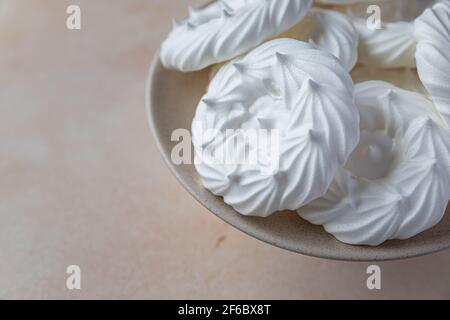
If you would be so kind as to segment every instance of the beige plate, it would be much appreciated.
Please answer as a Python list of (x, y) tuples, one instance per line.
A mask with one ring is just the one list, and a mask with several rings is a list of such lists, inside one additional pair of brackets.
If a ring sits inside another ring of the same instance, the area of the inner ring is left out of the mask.
[(408, 240), (400, 241), (389, 241), (378, 247), (352, 246), (341, 243), (324, 231), (322, 227), (312, 225), (301, 219), (293, 212), (280, 212), (268, 218), (245, 217), (239, 214), (223, 202), (222, 198), (215, 196), (203, 188), (193, 165), (174, 165), (171, 161), (171, 151), (176, 142), (171, 142), (171, 134), (175, 129), (184, 128), (189, 130), (198, 101), (203, 94), (208, 82), (208, 71), (185, 73), (171, 71), (164, 69), (156, 57), (151, 67), (146, 88), (146, 102), (150, 125), (163, 158), (172, 172), (183, 186), (204, 206), (220, 218), (242, 231), (256, 238), (281, 248), (307, 255), (332, 259), (354, 261), (365, 261), (388, 260), (414, 257), (438, 251), (450, 247), (450, 215), (446, 214), (444, 220), (436, 227)]

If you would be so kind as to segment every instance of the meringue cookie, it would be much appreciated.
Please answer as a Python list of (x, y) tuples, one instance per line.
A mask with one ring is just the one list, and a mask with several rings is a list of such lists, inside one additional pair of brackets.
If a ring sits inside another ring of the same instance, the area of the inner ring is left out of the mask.
[(298, 210), (301, 216), (314, 224), (320, 224), (340, 241), (350, 244), (376, 246), (390, 239), (407, 239), (435, 225), (441, 220), (450, 198), (450, 174), (449, 170), (450, 148), (449, 133), (442, 120), (434, 111), (432, 103), (420, 94), (400, 89), (386, 82), (370, 81), (356, 85), (356, 102), (361, 115), (361, 141), (350, 157), (344, 168), (339, 171), (325, 196)]
[(360, 39), (359, 54), (359, 63), (373, 67), (386, 68), (408, 67), (413, 68), (417, 67), (414, 55), (416, 51), (416, 40), (414, 36), (414, 25), (413, 21), (427, 7), (433, 4), (436, 0), (421, 0), (420, 2), (415, 0), (396, 0), (380, 4), (383, 29), (377, 29), (369, 28), (367, 24), (367, 12), (352, 11), (354, 25), (359, 34)]
[(448, 126), (450, 126), (450, 1), (446, 1), (438, 4), (427, 10), (415, 21), (415, 31), (414, 35), (418, 42), (415, 56), (419, 76), (432, 98), (438, 110), (445, 120)]
[(412, 23), (399, 21), (397, 22), (384, 23), (383, 30), (368, 29), (366, 20), (362, 19), (355, 19), (354, 22), (355, 27), (359, 34), (360, 39), (359, 52), (359, 63), (380, 68), (415, 67), (415, 62), (414, 55), (416, 48), (416, 42), (413, 36), (414, 28)]
[(339, 59), (347, 70), (351, 70), (357, 62), (358, 54), (358, 34), (353, 25), (351, 20), (344, 15), (335, 11), (316, 8), (313, 8), (301, 22), (296, 25), (284, 34), (282, 36), (288, 37), (303, 41), (308, 41), (317, 48), (323, 50), (332, 54)]
[[(308, 42), (318, 49), (320, 49), (330, 53), (340, 60), (347, 70), (351, 70), (356, 64), (358, 56), (358, 35), (353, 25), (351, 20), (341, 13), (330, 10), (316, 8), (312, 8), (303, 19), (303, 20), (287, 31), (279, 35), (279, 38), (290, 38), (302, 41)], [(223, 65), (223, 63), (212, 66), (209, 76), (211, 80), (214, 76)]]
[[(313, 48), (310, 44), (291, 39), (277, 39), (263, 44), (244, 57), (235, 60), (221, 68), (210, 84), (207, 92), (198, 105), (192, 126), (192, 136), (196, 154), (195, 165), (205, 187), (215, 194), (224, 197), (224, 201), (241, 214), (265, 217), (279, 210), (294, 210), (324, 194), (339, 167), (343, 165), (359, 140), (359, 116), (355, 105), (351, 78), (338, 60), (330, 54)], [(239, 139), (242, 130), (275, 130), (279, 141), (275, 156), (266, 143), (257, 145), (255, 139)], [(219, 163), (210, 155), (231, 154), (231, 158), (237, 158), (247, 150), (258, 152), (257, 162), (249, 163)], [(231, 129), (238, 130), (235, 134), (219, 139), (219, 134), (205, 135), (207, 129), (216, 129), (220, 134)], [(239, 141), (232, 147), (232, 141)], [(276, 166), (269, 165), (277, 162)]]
[(185, 71), (192, 71), (199, 70), (216, 63), (229, 60), (250, 50), (266, 40), (290, 28), (304, 17), (312, 5), (312, 0), (218, 0), (202, 8), (191, 10), (188, 17), (179, 23), (175, 21), (173, 30), (161, 46), (160, 59), (163, 65), (167, 68)]

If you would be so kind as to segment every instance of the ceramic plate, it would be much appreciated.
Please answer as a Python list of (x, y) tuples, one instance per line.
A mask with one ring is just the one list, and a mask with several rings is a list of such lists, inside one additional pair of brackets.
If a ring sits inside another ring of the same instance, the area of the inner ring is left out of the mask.
[(303, 220), (295, 212), (280, 212), (268, 218), (246, 217), (239, 214), (231, 207), (225, 204), (222, 198), (215, 196), (203, 187), (193, 165), (174, 165), (171, 160), (171, 149), (178, 143), (171, 141), (172, 132), (177, 129), (182, 128), (190, 130), (191, 123), (198, 101), (203, 94), (208, 83), (208, 76), (209, 70), (191, 73), (183, 73), (164, 69), (156, 56), (149, 73), (146, 89), (146, 103), (150, 126), (164, 160), (172, 172), (188, 192), (204, 206), (217, 216), (238, 229), (258, 239), (278, 247), (306, 255), (324, 258), (351, 261), (375, 261), (408, 258), (436, 252), (450, 247), (450, 217), (449, 210), (439, 225), (411, 239), (400, 241), (389, 241), (377, 247), (357, 246), (352, 246), (341, 243), (324, 231), (322, 227), (313, 225)]

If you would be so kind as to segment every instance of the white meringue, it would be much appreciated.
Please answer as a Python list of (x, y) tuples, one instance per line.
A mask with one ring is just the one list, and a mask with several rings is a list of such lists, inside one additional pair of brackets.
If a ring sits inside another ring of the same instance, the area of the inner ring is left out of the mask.
[(312, 0), (218, 0), (202, 8), (191, 10), (189, 16), (179, 23), (175, 23), (174, 28), (161, 46), (160, 59), (163, 65), (167, 68), (185, 71), (192, 71), (199, 70), (216, 63), (229, 60), (250, 50), (263, 42), (290, 28), (304, 17), (312, 5)]
[(356, 85), (356, 102), (361, 115), (361, 142), (350, 157), (345, 167), (336, 176), (325, 196), (298, 210), (299, 214), (310, 222), (323, 225), (326, 231), (332, 234), (341, 241), (350, 244), (376, 246), (390, 239), (407, 239), (435, 225), (441, 220), (450, 198), (450, 145), (449, 132), (440, 118), (434, 111), (432, 103), (420, 94), (400, 89), (388, 83), (377, 81), (370, 81)]
[[(241, 214), (266, 217), (279, 210), (294, 210), (324, 194), (339, 167), (343, 165), (359, 139), (359, 116), (354, 102), (353, 91), (354, 87), (350, 77), (339, 61), (330, 54), (313, 48), (310, 44), (290, 39), (277, 39), (264, 44), (242, 57), (222, 67), (211, 82), (207, 92), (199, 104), (192, 125), (193, 142), (196, 152), (196, 168), (205, 187), (215, 194), (224, 197), (224, 201)], [(212, 127), (222, 132), (231, 129), (269, 129), (278, 131), (279, 145), (276, 156), (277, 166), (267, 170), (269, 148), (265, 145), (254, 145), (255, 140), (245, 141), (240, 140), (234, 148), (224, 151), (241, 132), (224, 139), (217, 139), (218, 135), (204, 136), (204, 132)], [(211, 150), (218, 154), (230, 153), (234, 156), (256, 148), (260, 156), (255, 163), (230, 164), (214, 162), (207, 153)]]
[(380, 68), (415, 67), (415, 62), (414, 55), (416, 47), (416, 42), (413, 36), (414, 28), (412, 23), (399, 21), (399, 22), (383, 23), (383, 29), (379, 30), (375, 29), (369, 29), (365, 19), (354, 19), (354, 25), (359, 34), (360, 39), (359, 52), (359, 63)]
[(355, 27), (359, 34), (360, 39), (359, 54), (359, 63), (373, 67), (384, 68), (389, 68), (406, 67), (415, 68), (416, 64), (414, 55), (416, 50), (416, 40), (414, 36), (414, 19), (423, 12), (425, 8), (433, 4), (436, 0), (392, 0), (380, 4), (382, 23), (382, 29), (377, 29), (369, 28), (367, 24), (367, 16), (365, 5), (361, 8), (356, 6), (350, 9), (352, 13)]
[[(304, 18), (297, 24), (287, 31), (281, 34), (276, 38), (290, 38), (302, 41), (308, 42), (316, 48), (330, 53), (339, 59), (347, 70), (352, 70), (358, 60), (358, 34), (355, 29), (351, 20), (347, 17), (339, 12), (317, 8), (312, 8)], [(211, 80), (214, 76), (223, 65), (222, 63), (212, 66), (209, 76)]]
[(450, 1), (446, 1), (438, 4), (427, 10), (415, 21), (415, 37), (418, 43), (415, 55), (419, 77), (431, 96), (438, 110), (445, 120), (448, 126), (450, 126)]
[(290, 37), (299, 40), (309, 42), (319, 49), (323, 50), (332, 54), (340, 60), (347, 70), (351, 70), (357, 62), (358, 54), (358, 34), (353, 25), (351, 20), (344, 15), (335, 11), (316, 8), (312, 8), (304, 19), (284, 34), (282, 36)]

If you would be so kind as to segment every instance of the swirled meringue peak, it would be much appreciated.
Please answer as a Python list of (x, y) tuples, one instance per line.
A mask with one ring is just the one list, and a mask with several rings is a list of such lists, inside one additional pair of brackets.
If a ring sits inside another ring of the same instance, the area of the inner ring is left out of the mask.
[(312, 0), (218, 0), (204, 7), (197, 9), (191, 9), (188, 17), (180, 22), (174, 22), (174, 28), (161, 46), (160, 59), (163, 65), (167, 68), (185, 71), (192, 71), (199, 70), (216, 63), (230, 60), (250, 50), (265, 41), (290, 28), (304, 17), (312, 5)]
[(437, 4), (431, 8), (426, 10), (415, 22), (415, 36), (418, 42), (415, 56), (417, 64), (417, 68), (419, 76), (423, 84), (431, 96), (438, 110), (444, 118), (448, 126), (450, 126), (450, 1), (446, 1)]
[(354, 101), (354, 86), (348, 73), (339, 61), (330, 54), (316, 49), (310, 44), (291, 39), (277, 39), (265, 43), (243, 57), (236, 59), (222, 67), (210, 83), (208, 90), (198, 105), (192, 126), (192, 136), (196, 154), (195, 165), (205, 187), (215, 194), (223, 197), (225, 202), (241, 214), (265, 217), (277, 211), (288, 209), (293, 210), (323, 195), (326, 191), (338, 168), (343, 165), (359, 140), (359, 117)]
[(316, 47), (332, 54), (339, 59), (347, 70), (351, 70), (357, 62), (358, 54), (358, 34), (353, 25), (351, 20), (344, 15), (336, 11), (322, 9), (316, 8), (312, 8), (304, 19), (284, 34), (288, 37), (303, 41), (308, 41)]
[(378, 245), (389, 239), (407, 239), (437, 224), (443, 216), (450, 197), (450, 145), (449, 132), (430, 101), (420, 94), (400, 89), (388, 83), (379, 81), (370, 81), (356, 85), (356, 102), (361, 115), (361, 140), (344, 167), (338, 172), (325, 196), (298, 210), (301, 216), (314, 224), (324, 225), (325, 230), (343, 242), (356, 245)]

